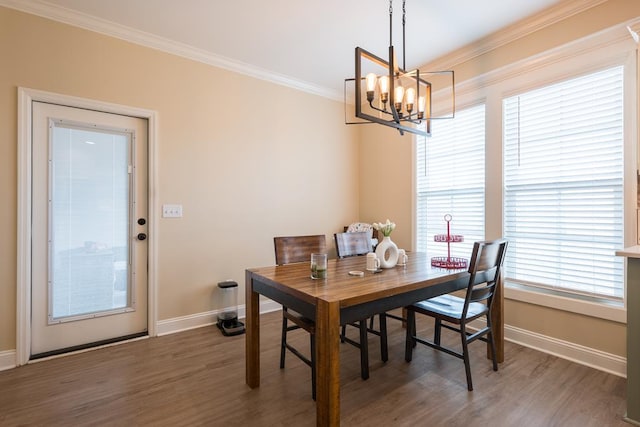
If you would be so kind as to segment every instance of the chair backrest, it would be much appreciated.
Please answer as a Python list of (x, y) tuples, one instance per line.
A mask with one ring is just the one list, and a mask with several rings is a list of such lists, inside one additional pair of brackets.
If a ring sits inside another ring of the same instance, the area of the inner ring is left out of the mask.
[(356, 232), (361, 231), (368, 232), (370, 238), (374, 239), (378, 239), (378, 230), (374, 229), (372, 225), (368, 223), (356, 222), (358, 223), (353, 223), (347, 226), (344, 226), (344, 232)]
[(470, 261), (468, 271), (470, 274), (470, 278), (465, 301), (464, 314), (466, 317), (466, 312), (470, 303), (475, 302), (486, 302), (488, 308), (490, 308), (492, 303), (496, 287), (500, 278), (501, 270), (504, 260), (508, 243), (506, 240), (498, 239), (500, 240), (476, 242), (475, 241)]
[(311, 235), (309, 236), (296, 236), (274, 237), (275, 256), (276, 264), (280, 265), (305, 261), (310, 262), (310, 257), (311, 253), (326, 253), (326, 240), (325, 235)]
[(371, 245), (370, 234), (365, 231), (361, 232), (353, 232), (335, 233), (334, 236), (336, 245), (337, 257), (342, 258), (351, 256), (362, 255), (371, 252)]

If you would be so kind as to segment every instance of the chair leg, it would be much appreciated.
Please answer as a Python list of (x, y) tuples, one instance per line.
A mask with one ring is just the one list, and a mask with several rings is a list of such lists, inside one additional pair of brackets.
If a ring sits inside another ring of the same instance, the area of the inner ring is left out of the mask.
[(441, 334), (442, 326), (441, 319), (437, 318), (435, 318), (434, 333), (434, 343), (440, 346), (441, 342)]
[(487, 317), (487, 326), (489, 327), (489, 331), (487, 335), (487, 339), (488, 339), (490, 343), (492, 359), (493, 369), (494, 371), (498, 371), (498, 367), (496, 349), (492, 326), (488, 315)]
[(492, 356), (492, 361), (493, 369), (494, 371), (498, 371), (498, 362), (497, 364), (496, 350), (495, 343), (492, 332), (488, 332), (488, 337), (490, 341)]
[(462, 346), (463, 359), (465, 367), (466, 378), (469, 392), (473, 390), (473, 389), (470, 364), (467, 339), (466, 332), (466, 328), (464, 323), (460, 325), (460, 329)]
[(344, 338), (346, 334), (346, 325), (343, 325), (340, 337), (341, 343), (343, 343), (345, 342)]
[(316, 356), (315, 335), (310, 333), (310, 351), (311, 353), (310, 358), (311, 362), (312, 380), (312, 397), (315, 402), (316, 398)]
[(285, 358), (286, 349), (287, 327), (287, 319), (284, 314), (284, 312), (283, 311), (281, 342), (280, 367), (282, 370), (285, 366)]
[(359, 320), (360, 340), (361, 370), (361, 376), (364, 381), (369, 378), (368, 348), (368, 340), (367, 319), (364, 319), (360, 321)]
[(380, 336), (381, 356), (382, 362), (388, 362), (388, 348), (387, 331), (386, 314), (384, 313), (379, 314)]
[(407, 310), (406, 321), (406, 329), (405, 352), (405, 362), (411, 362), (413, 349), (415, 345), (415, 341), (413, 337), (415, 335), (416, 325), (415, 316), (415, 312), (411, 310)]

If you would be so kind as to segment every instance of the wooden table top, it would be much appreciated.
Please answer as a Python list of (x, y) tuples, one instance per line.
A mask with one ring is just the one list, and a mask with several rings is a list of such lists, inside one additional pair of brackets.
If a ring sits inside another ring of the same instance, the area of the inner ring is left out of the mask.
[[(433, 285), (469, 276), (466, 269), (455, 270), (431, 267), (430, 260), (425, 253), (411, 252), (406, 266), (399, 266), (376, 273), (366, 271), (366, 257), (362, 256), (328, 260), (327, 278), (315, 280), (310, 278), (310, 262), (248, 269), (255, 276), (259, 276), (260, 281), (313, 305), (317, 299), (329, 302), (340, 302), (340, 307), (346, 307), (380, 299), (422, 288), (426, 285)], [(349, 275), (349, 271), (355, 270), (365, 272), (363, 277)]]

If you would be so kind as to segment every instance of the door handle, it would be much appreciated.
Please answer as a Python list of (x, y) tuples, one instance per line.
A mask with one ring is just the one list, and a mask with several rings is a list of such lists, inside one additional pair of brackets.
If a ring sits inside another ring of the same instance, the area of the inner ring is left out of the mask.
[(137, 239), (141, 241), (145, 240), (147, 237), (146, 233), (140, 233), (137, 235)]

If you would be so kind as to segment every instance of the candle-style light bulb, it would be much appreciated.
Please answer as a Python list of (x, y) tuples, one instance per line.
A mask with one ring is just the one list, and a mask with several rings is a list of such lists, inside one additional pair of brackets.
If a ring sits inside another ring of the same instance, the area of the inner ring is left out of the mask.
[(415, 89), (411, 88), (410, 88), (406, 90), (406, 109), (409, 114), (412, 112), (415, 101)]
[(389, 77), (385, 75), (383, 75), (378, 80), (379, 84), (381, 97), (381, 100), (385, 105), (388, 100), (389, 94)]
[(395, 89), (394, 96), (394, 103), (397, 113), (401, 113), (402, 108), (402, 104), (404, 96), (404, 89), (401, 85), (397, 85)]
[(368, 73), (365, 78), (366, 82), (366, 93), (368, 102), (372, 102), (374, 98), (375, 88), (377, 81), (377, 76), (373, 73)]
[(375, 73), (368, 73), (366, 76), (366, 83), (367, 91), (374, 91), (377, 81), (377, 77)]
[(418, 119), (423, 119), (425, 110), (426, 100), (424, 96), (420, 96), (418, 100)]

